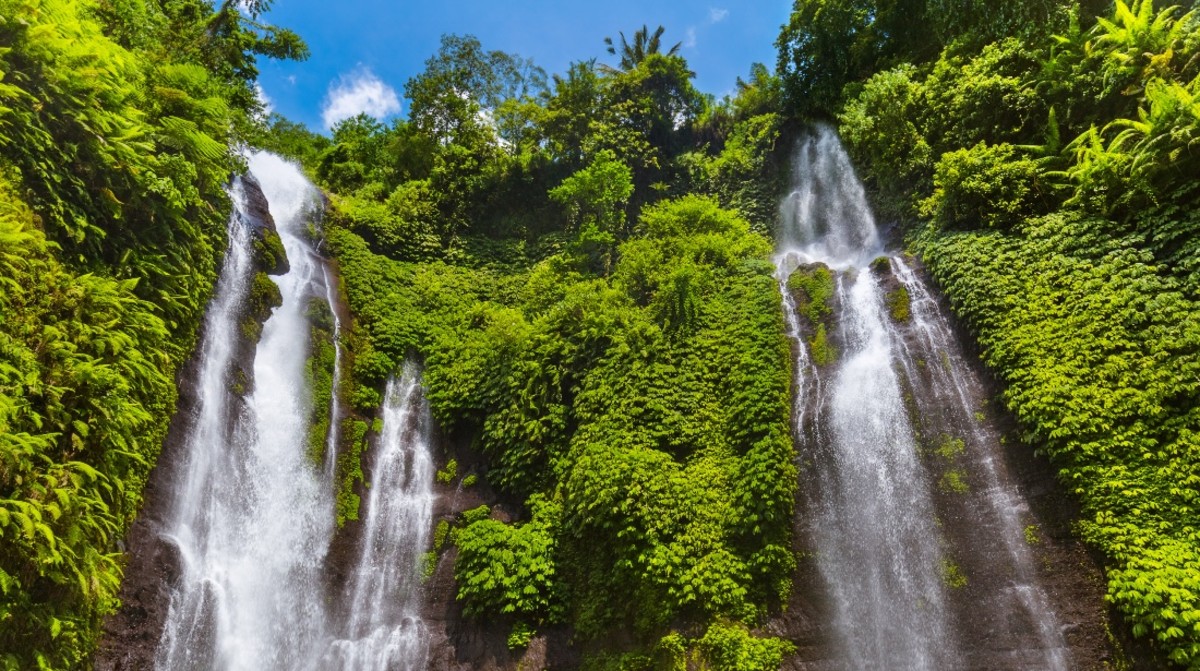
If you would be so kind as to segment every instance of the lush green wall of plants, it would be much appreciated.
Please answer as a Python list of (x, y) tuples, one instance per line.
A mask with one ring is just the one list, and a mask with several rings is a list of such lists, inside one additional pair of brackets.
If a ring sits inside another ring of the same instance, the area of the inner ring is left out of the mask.
[(303, 56), (303, 45), (290, 33), (252, 23), (263, 3), (251, 3), (246, 14), (230, 3), (217, 8), (198, 0), (101, 2), (57, 0), (0, 0), (0, 669), (85, 669), (96, 642), (100, 619), (115, 609), (124, 560), (117, 545), (139, 508), (146, 479), (158, 455), (175, 402), (174, 373), (192, 348), (223, 246), (229, 203), (223, 188), (240, 163), (228, 147), (252, 133), (257, 107), (252, 89), (255, 55)]
[(557, 254), (514, 274), (431, 263), (407, 264), (373, 254), (361, 238), (342, 230), (330, 237), (342, 265), (347, 294), (370, 343), (356, 355), (360, 399), (370, 406), (379, 380), (413, 352), (425, 357), (428, 397), (441, 426), (452, 435), (472, 436), (487, 459), (489, 482), (525, 505), (529, 515), (515, 524), (479, 519), (456, 531), (458, 593), (470, 613), (482, 616), (512, 615), (522, 626), (569, 622), (587, 639), (624, 629), (649, 645), (680, 623), (726, 617), (753, 624), (786, 596), (794, 563), (789, 543), (795, 478), (788, 435), (788, 356), (765, 239), (710, 199), (692, 196), (651, 207), (640, 218), (647, 235), (621, 244), (609, 278), (578, 272), (583, 261)]

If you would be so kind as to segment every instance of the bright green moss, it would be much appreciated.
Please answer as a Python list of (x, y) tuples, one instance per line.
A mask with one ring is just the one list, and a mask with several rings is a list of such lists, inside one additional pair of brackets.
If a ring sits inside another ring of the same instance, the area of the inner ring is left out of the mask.
[(886, 293), (886, 302), (889, 314), (892, 319), (898, 322), (907, 322), (911, 317), (911, 301), (908, 289), (902, 285)]
[(967, 578), (957, 563), (951, 559), (943, 559), (941, 563), (941, 576), (944, 584), (951, 589), (961, 589), (967, 586), (968, 582)]
[(265, 273), (276, 275), (286, 273), (289, 266), (287, 255), (281, 239), (277, 232), (263, 227), (255, 236), (252, 245), (252, 249), (256, 268)]
[(810, 352), (813, 361), (816, 365), (825, 366), (832, 364), (836, 358), (836, 349), (828, 340), (825, 324), (821, 323), (816, 326), (816, 331), (812, 338), (809, 340)]
[(361, 500), (355, 489), (357, 485), (364, 482), (365, 478), (362, 468), (362, 457), (367, 445), (368, 424), (361, 419), (343, 419), (342, 433), (344, 450), (338, 456), (335, 480), (337, 488), (335, 503), (336, 520), (339, 527), (343, 526), (347, 521), (355, 521), (359, 519)]
[(822, 265), (815, 265), (796, 269), (788, 279), (787, 287), (795, 294), (798, 312), (814, 324), (827, 319), (831, 316), (835, 289), (834, 277), (830, 269)]

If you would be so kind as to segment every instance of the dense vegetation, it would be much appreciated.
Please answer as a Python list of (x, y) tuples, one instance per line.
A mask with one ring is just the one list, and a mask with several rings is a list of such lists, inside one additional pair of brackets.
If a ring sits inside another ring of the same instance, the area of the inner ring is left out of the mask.
[[(819, 23), (794, 22), (781, 34), (781, 69), (794, 113), (835, 119), (884, 211), (907, 224), (911, 241), (984, 347), (984, 360), (1008, 384), (1003, 399), (1021, 421), (1027, 441), (1049, 452), (1064, 481), (1083, 503), (1082, 533), (1107, 559), (1108, 598), (1131, 624), (1134, 635), (1151, 640), (1163, 657), (1184, 668), (1200, 669), (1200, 315), (1200, 22), (1195, 12), (1145, 0), (1112, 6), (1038, 0), (1010, 2), (978, 23), (964, 21), (985, 2), (799, 0), (797, 16), (821, 16)], [(888, 22), (920, 20), (923, 15), (936, 25), (940, 41), (933, 50)], [(849, 63), (826, 59), (826, 51), (853, 42)]]
[(160, 449), (175, 400), (174, 372), (192, 347), (223, 245), (229, 204), (223, 188), (240, 163), (229, 147), (252, 132), (259, 111), (253, 89), (255, 56), (303, 56), (303, 46), (292, 33), (257, 25), (251, 18), (264, 8), (261, 2), (215, 8), (199, 0), (127, 0), (119, 3), (57, 0), (0, 0), (0, 669), (84, 668), (94, 647), (100, 618), (114, 609), (123, 565), (117, 545), (139, 507), (146, 478)]
[(277, 119), (270, 143), (305, 161), (319, 182), (334, 194), (330, 242), (340, 262), (350, 305), (356, 315), (353, 398), (362, 411), (378, 406), (380, 384), (409, 356), (423, 359), (428, 398), (443, 431), (469, 439), (485, 460), (487, 482), (524, 511), (512, 524), (492, 519), (485, 508), (464, 516), (456, 530), (458, 595), (471, 616), (512, 624), (511, 646), (524, 646), (535, 629), (568, 623), (589, 651), (588, 668), (674, 668), (692, 658), (717, 669), (777, 668), (787, 644), (751, 636), (748, 629), (785, 601), (794, 564), (790, 535), (795, 476), (788, 433), (788, 359), (767, 237), (781, 185), (774, 149), (779, 136), (778, 81), (758, 65), (735, 99), (716, 101), (695, 92), (686, 63), (661, 41), (663, 32), (642, 29), (612, 45), (618, 66), (581, 62), (551, 79), (524, 58), (484, 50), (475, 38), (447, 36), (424, 72), (406, 84), (411, 118), (385, 126), (364, 116), (341, 123), (329, 142)]
[[(258, 22), (265, 0), (0, 0), (0, 668), (86, 668), (102, 617), (114, 609), (123, 564), (117, 546), (137, 509), (175, 404), (174, 374), (192, 347), (224, 244), (228, 178), (243, 167), (232, 147), (249, 141), (297, 158), (333, 198), (327, 231), (355, 317), (348, 396), (363, 416), (378, 408), (382, 384), (409, 357), (423, 360), (429, 401), (442, 429), (481, 454), (485, 477), (516, 521), (480, 508), (437, 530), (437, 549), (455, 544), (458, 593), (469, 615), (510, 627), (513, 648), (548, 626), (570, 626), (590, 669), (777, 669), (789, 645), (749, 631), (785, 602), (794, 565), (790, 536), (795, 477), (788, 431), (788, 352), (768, 256), (788, 134), (803, 121), (836, 122), (885, 216), (896, 219), (976, 336), (1029, 443), (1046, 450), (1085, 509), (1080, 531), (1106, 558), (1110, 600), (1139, 636), (1179, 667), (1200, 670), (1200, 181), (1200, 18), (1162, 3), (1052, 0), (799, 0), (780, 36), (778, 76), (756, 64), (733, 98), (718, 100), (696, 91), (685, 59), (647, 27), (607, 42), (613, 65), (584, 60), (550, 76), (525, 58), (486, 49), (470, 36), (449, 36), (405, 89), (410, 115), (389, 125), (359, 115), (322, 137), (277, 116), (263, 122), (254, 87), (256, 57), (304, 57), (298, 37)], [(370, 423), (347, 419), (337, 466), (339, 522), (358, 518), (361, 453)], [(794, 276), (824, 364), (835, 359), (823, 326), (828, 274), (815, 267)], [(309, 371), (318, 397), (331, 395), (329, 314), (313, 314), (320, 346)], [(321, 460), (327, 426), (318, 420), (308, 440), (313, 460)], [(893, 319), (908, 319), (907, 295), (888, 296)], [(438, 479), (461, 477), (449, 464)]]

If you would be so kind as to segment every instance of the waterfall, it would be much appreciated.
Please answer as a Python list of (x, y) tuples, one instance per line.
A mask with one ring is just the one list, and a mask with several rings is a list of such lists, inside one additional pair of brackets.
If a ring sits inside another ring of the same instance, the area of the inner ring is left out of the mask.
[[(982, 485), (978, 501), (973, 502), (974, 522), (990, 531), (987, 546), (977, 545), (977, 551), (987, 552), (1003, 563), (1010, 580), (989, 605), (991, 609), (1023, 615), (1033, 627), (1026, 634), (1033, 642), (1026, 649), (1015, 651), (1014, 660), (1024, 668), (1063, 670), (1070, 668), (1066, 642), (1047, 594), (1038, 581), (1035, 560), (1025, 536), (1023, 521), (1029, 518), (1029, 507), (1019, 491), (1014, 486), (1002, 460), (989, 448), (998, 444), (999, 437), (991, 424), (974, 417), (982, 399), (977, 391), (981, 386), (967, 363), (947, 318), (926, 286), (902, 257), (892, 257), (891, 263), (911, 299), (911, 316), (917, 351), (905, 358), (905, 369), (914, 388), (926, 387), (930, 392), (916, 395), (921, 414), (943, 413), (945, 426), (960, 427), (965, 451), (969, 448), (974, 472)], [(918, 357), (927, 361), (941, 357), (943, 364), (928, 366), (921, 372), (911, 362)], [(932, 380), (922, 386), (922, 372)]]
[[(793, 301), (785, 280), (797, 266), (816, 262), (847, 271), (837, 277), (836, 294), (842, 312), (839, 327), (840, 361), (820, 400), (819, 434), (826, 437), (817, 448), (817, 500), (811, 511), (819, 569), (834, 599), (836, 624), (850, 669), (948, 669), (958, 663), (947, 615), (945, 588), (942, 581), (940, 542), (926, 477), (903, 401), (899, 379), (892, 367), (895, 349), (879, 286), (865, 267), (880, 250), (879, 236), (862, 189), (833, 133), (824, 129), (801, 147), (796, 173), (800, 182), (785, 203), (777, 264), (788, 303)], [(797, 376), (804, 376), (811, 365), (807, 355), (796, 364)]]
[(338, 442), (342, 417), (340, 404), (342, 365), (342, 348), (341, 344), (342, 328), (341, 318), (338, 310), (337, 289), (336, 279), (326, 265), (323, 270), (324, 282), (326, 289), (326, 299), (331, 310), (333, 327), (332, 337), (334, 348), (334, 358), (329, 415), (329, 426), (326, 437), (325, 466), (327, 477), (333, 478), (336, 470)]
[[(235, 209), (229, 223), (229, 246), (204, 328), (195, 381), (198, 401), (184, 431), (182, 463), (171, 465), (175, 481), (160, 535), (178, 549), (181, 571), (174, 584), (154, 663), (158, 670), (219, 669), (227, 671), (325, 669), (327, 650), (347, 650), (338, 669), (423, 669), (427, 637), (419, 619), (419, 564), (431, 523), (433, 469), (428, 447), (428, 418), (415, 368), (387, 386), (383, 425), (367, 500), (362, 558), (355, 565), (349, 606), (332, 594), (327, 557), (334, 538), (333, 470), (341, 354), (335, 357), (334, 392), (326, 464), (313, 464), (307, 446), (313, 409), (305, 370), (311, 329), (308, 313), (311, 300), (329, 301), (334, 312), (335, 344), (341, 327), (333, 301), (335, 281), (310, 242), (308, 224), (320, 195), (294, 164), (261, 151), (249, 157), (250, 171), (261, 185), (291, 266), (287, 274), (274, 279), (283, 299), (264, 324), (254, 353), (252, 388), (244, 398), (237, 375), (237, 350), (254, 276), (247, 208), (240, 179), (231, 188)], [(341, 641), (344, 625), (348, 624), (352, 642)], [(347, 624), (336, 614), (350, 612)]]
[[(795, 351), (795, 435), (802, 465), (802, 488), (816, 567), (829, 598), (838, 667), (855, 670), (984, 668), (1069, 669), (1065, 643), (1049, 600), (1037, 582), (1036, 566), (1023, 531), (1030, 513), (998, 456), (999, 433), (976, 413), (985, 397), (958, 346), (942, 309), (903, 256), (887, 254), (860, 183), (834, 131), (820, 127), (797, 148), (793, 190), (782, 204), (776, 263), (788, 331)], [(829, 335), (836, 353), (832, 361), (818, 361), (787, 279), (799, 268), (812, 269), (816, 263), (831, 270), (836, 321)], [(969, 472), (970, 489), (963, 485), (948, 493), (936, 487), (929, 441), (938, 435), (962, 439), (962, 456), (954, 456)], [(911, 299), (911, 314), (905, 322), (891, 316), (886, 268)], [(963, 532), (950, 519), (949, 505), (969, 510), (977, 529)], [(971, 609), (983, 607), (996, 610), (985, 615)]]
[(359, 561), (350, 579), (346, 637), (333, 642), (323, 668), (368, 671), (417, 671), (424, 668), (429, 638), (419, 614), (424, 551), (428, 549), (428, 531), (432, 520), (434, 468), (430, 452), (431, 417), (423, 395), (419, 370), (415, 364), (407, 363), (401, 377), (392, 379), (387, 383), (382, 414), (382, 430), (377, 444), (371, 487), (368, 494)]
[[(272, 155), (260, 153), (250, 158), (250, 169), (262, 184), (292, 269), (277, 280), (283, 301), (266, 322), (255, 353), (253, 390), (236, 416), (223, 416), (211, 410), (234, 408), (227, 379), (231, 360), (203, 355), (200, 366), (204, 398), (218, 399), (201, 407), (199, 425), (217, 427), (212, 431), (194, 432), (187, 444), (188, 474), (164, 534), (176, 542), (183, 560), (183, 576), (174, 590), (156, 661), (157, 669), (230, 669), (297, 668), (312, 656), (309, 646), (324, 634), (322, 566), (332, 529), (328, 489), (308, 462), (304, 446), (310, 409), (304, 371), (309, 335), (306, 307), (322, 268), (305, 236), (306, 215), (317, 194), (297, 168)], [(223, 350), (239, 338), (236, 308), (215, 315), (204, 346)], [(247, 235), (234, 223), (232, 258), (223, 272), (249, 253)], [(230, 285), (250, 283), (249, 273), (241, 269)], [(236, 298), (246, 294), (245, 286), (221, 286)], [(231, 427), (218, 437), (222, 423)], [(218, 295), (218, 305), (228, 297)]]

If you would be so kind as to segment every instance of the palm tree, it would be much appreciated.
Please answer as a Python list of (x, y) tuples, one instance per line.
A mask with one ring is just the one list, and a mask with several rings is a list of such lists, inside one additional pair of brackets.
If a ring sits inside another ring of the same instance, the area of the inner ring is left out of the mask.
[[(644, 24), (641, 29), (635, 32), (632, 43), (628, 42), (623, 32), (619, 32), (621, 45), (619, 54), (612, 38), (607, 36), (604, 40), (608, 53), (620, 56), (619, 69), (606, 65), (599, 66), (607, 73), (613, 73), (633, 70), (644, 60), (652, 54), (661, 53), (661, 37), (665, 30), (660, 24), (652, 35)], [(682, 46), (681, 41), (670, 48), (665, 55), (670, 56), (676, 55)]]

